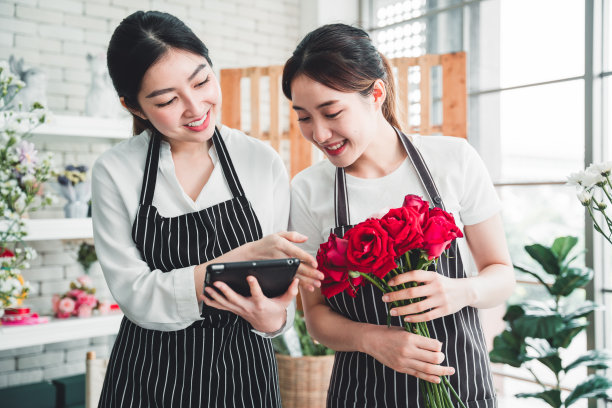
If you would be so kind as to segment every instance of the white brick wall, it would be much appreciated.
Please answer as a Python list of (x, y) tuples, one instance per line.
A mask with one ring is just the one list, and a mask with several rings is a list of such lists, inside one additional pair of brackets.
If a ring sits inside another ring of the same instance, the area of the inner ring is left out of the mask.
[[(85, 100), (90, 84), (90, 75), (86, 58), (88, 53), (95, 54), (104, 53), (113, 30), (122, 19), (133, 11), (155, 9), (172, 13), (184, 20), (207, 45), (216, 70), (227, 67), (281, 64), (288, 58), (299, 38), (299, 0), (86, 0), (0, 0), (0, 60), (6, 60), (11, 55), (24, 58), (26, 65), (41, 67), (47, 75), (47, 104), (55, 114), (83, 114)], [(94, 350), (99, 357), (108, 357), (115, 337), (109, 336), (75, 341), (0, 351), (0, 388), (37, 382), (82, 373), (85, 369), (85, 351)], [(26, 304), (41, 314), (51, 314), (51, 295), (67, 291), (70, 281), (82, 274), (82, 267), (75, 262), (75, 250), (79, 242), (41, 241), (32, 243), (40, 256), (32, 262), (32, 268), (24, 274), (34, 288)], [(61, 167), (67, 164), (84, 164), (90, 167), (99, 154), (113, 145), (109, 142), (35, 140), (39, 149), (53, 152), (56, 164)], [(93, 265), (90, 271), (99, 299), (111, 299), (98, 264)], [(37, 217), (63, 217), (63, 202), (61, 198), (59, 203), (36, 214)]]

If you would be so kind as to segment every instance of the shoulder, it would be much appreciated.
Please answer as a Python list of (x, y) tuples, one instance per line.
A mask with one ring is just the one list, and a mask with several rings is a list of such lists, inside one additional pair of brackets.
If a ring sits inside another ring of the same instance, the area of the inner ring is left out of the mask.
[(335, 176), (336, 167), (331, 164), (330, 161), (325, 159), (303, 170), (292, 178), (291, 185), (292, 190), (307, 195), (312, 195), (311, 193), (315, 190), (323, 188), (332, 187)]
[(277, 152), (268, 144), (256, 138), (248, 136), (242, 131), (222, 125), (219, 129), (219, 131), (234, 162), (239, 162), (244, 159), (248, 159), (254, 162), (268, 163), (277, 161), (282, 162)]
[(413, 135), (411, 138), (414, 144), (423, 156), (428, 166), (433, 167), (432, 172), (437, 167), (441, 167), (449, 171), (461, 171), (472, 160), (479, 157), (475, 149), (469, 144), (467, 140), (462, 138), (449, 136), (419, 135)]
[(100, 155), (95, 162), (92, 170), (94, 178), (98, 174), (102, 172), (109, 174), (115, 174), (124, 176), (127, 174), (142, 173), (145, 163), (150, 135), (147, 131), (135, 136), (133, 136), (119, 143)]

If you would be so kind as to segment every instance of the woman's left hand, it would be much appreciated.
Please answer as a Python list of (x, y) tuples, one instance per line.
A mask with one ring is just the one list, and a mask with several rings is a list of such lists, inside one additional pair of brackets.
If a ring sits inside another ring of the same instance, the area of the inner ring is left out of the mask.
[(390, 312), (395, 316), (404, 315), (406, 321), (414, 323), (428, 321), (454, 313), (471, 303), (473, 290), (469, 285), (469, 279), (455, 279), (446, 277), (434, 271), (414, 270), (396, 276), (389, 280), (389, 286), (395, 286), (410, 282), (418, 282), (418, 286), (398, 290), (384, 295), (382, 300), (388, 303), (400, 300), (407, 300), (415, 298), (424, 298), (420, 301), (412, 304), (392, 308)]
[(297, 296), (299, 280), (295, 278), (287, 290), (283, 295), (273, 298), (269, 298), (264, 295), (255, 277), (249, 276), (247, 280), (250, 287), (251, 297), (244, 297), (234, 291), (227, 285), (221, 282), (215, 282), (214, 286), (219, 289), (221, 293), (207, 286), (205, 290), (212, 300), (204, 296), (203, 300), (206, 305), (219, 309), (229, 311), (240, 316), (249, 322), (255, 330), (266, 333), (271, 333), (280, 329), (285, 323), (287, 317), (286, 310), (292, 300)]

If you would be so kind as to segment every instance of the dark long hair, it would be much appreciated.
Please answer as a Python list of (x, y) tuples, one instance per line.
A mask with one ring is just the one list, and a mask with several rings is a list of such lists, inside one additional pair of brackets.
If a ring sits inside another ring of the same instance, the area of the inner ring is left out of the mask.
[(390, 124), (399, 128), (396, 110), (396, 93), (392, 70), (387, 60), (374, 46), (369, 36), (364, 30), (344, 24), (329, 24), (318, 28), (305, 36), (285, 64), (282, 79), (282, 87), (284, 95), (291, 100), (291, 83), (295, 77), (302, 74), (330, 88), (343, 92), (358, 92), (364, 96), (370, 95), (376, 80), (380, 79), (384, 82), (387, 95), (382, 107), (383, 115)]
[[(171, 49), (185, 50), (204, 57), (212, 68), (207, 48), (204, 44), (185, 23), (171, 14), (155, 11), (137, 11), (125, 18), (114, 31), (110, 41), (107, 53), (107, 63), (110, 76), (119, 97), (123, 97), (126, 105), (131, 109), (140, 110), (137, 96), (140, 90), (143, 77), (148, 69)], [(133, 126), (134, 134), (138, 134), (147, 129), (154, 129), (149, 121), (133, 115)]]

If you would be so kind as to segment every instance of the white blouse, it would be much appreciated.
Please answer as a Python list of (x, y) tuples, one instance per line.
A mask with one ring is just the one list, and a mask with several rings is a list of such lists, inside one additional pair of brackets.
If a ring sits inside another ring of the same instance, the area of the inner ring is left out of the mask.
[[(172, 270), (164, 273), (160, 270), (151, 270), (143, 259), (131, 237), (132, 225), (138, 208), (150, 132), (146, 131), (120, 143), (100, 156), (92, 168), (92, 212), (94, 236), (96, 251), (107, 283), (112, 294), (127, 318), (143, 328), (166, 331), (180, 330), (201, 319), (200, 314), (201, 305), (197, 299), (194, 278), (194, 266)], [(220, 130), (247, 198), (251, 203), (261, 225), (264, 236), (287, 229), (290, 200), (288, 175), (281, 158), (270, 146), (237, 130), (222, 126)], [(214, 148), (210, 148), (209, 153), (214, 165), (212, 174), (195, 201), (184, 192), (176, 177), (170, 145), (163, 140), (160, 147), (159, 168), (152, 205), (156, 207), (162, 216), (172, 217), (201, 210), (232, 198), (231, 192), (226, 182)], [(293, 302), (287, 310), (287, 323), (276, 335), (292, 326), (295, 307)]]

